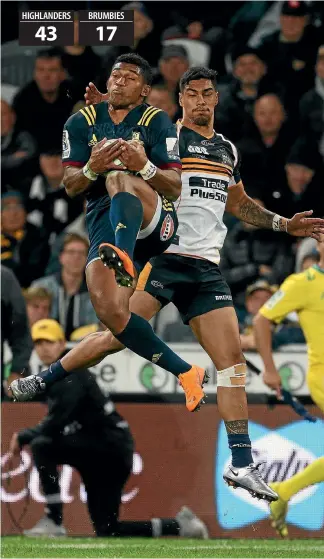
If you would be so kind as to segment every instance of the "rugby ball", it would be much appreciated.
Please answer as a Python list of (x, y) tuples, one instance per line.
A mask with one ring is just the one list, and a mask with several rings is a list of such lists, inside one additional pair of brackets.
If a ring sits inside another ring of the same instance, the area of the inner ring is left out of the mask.
[[(112, 143), (116, 141), (116, 139), (110, 139), (105, 142), (101, 149), (102, 149), (106, 147)], [(118, 159), (116, 159), (113, 161), (114, 165), (123, 167), (125, 165)]]

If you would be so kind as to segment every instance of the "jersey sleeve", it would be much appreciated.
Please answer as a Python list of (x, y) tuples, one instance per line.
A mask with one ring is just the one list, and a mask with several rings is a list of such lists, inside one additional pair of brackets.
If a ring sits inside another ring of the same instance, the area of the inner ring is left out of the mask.
[(89, 159), (91, 154), (91, 149), (88, 143), (88, 133), (89, 127), (83, 115), (79, 112), (70, 117), (67, 121), (63, 129), (62, 150), (62, 158), (63, 166), (70, 166), (83, 167)]
[(293, 311), (298, 311), (304, 308), (307, 295), (307, 287), (305, 284), (305, 277), (304, 272), (300, 274), (293, 274), (286, 279), (275, 294), (267, 301), (259, 311), (261, 315), (276, 323), (280, 323), (287, 315)]
[(234, 166), (232, 176), (229, 182), (229, 186), (235, 186), (242, 182), (242, 180), (240, 174), (241, 159), (240, 154), (237, 149), (235, 145), (231, 143), (232, 148), (234, 157)]
[(179, 154), (179, 142), (176, 128), (166, 113), (161, 110), (154, 117), (152, 121), (152, 130), (150, 131), (151, 147), (149, 157), (152, 162), (161, 169), (176, 168), (181, 169), (181, 162)]

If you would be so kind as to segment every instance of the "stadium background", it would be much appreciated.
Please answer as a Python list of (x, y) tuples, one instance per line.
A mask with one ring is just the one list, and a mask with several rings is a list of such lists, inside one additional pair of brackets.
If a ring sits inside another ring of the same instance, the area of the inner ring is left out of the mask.
[[(316, 215), (324, 215), (323, 165), (324, 145), (324, 101), (323, 2), (306, 2), (309, 22), (294, 52), (287, 54), (291, 72), (287, 73), (272, 53), (279, 40), (281, 2), (219, 2), (197, 3), (172, 2), (168, 10), (158, 2), (145, 2), (136, 6), (142, 35), (152, 28), (138, 43), (137, 49), (156, 68), (154, 105), (168, 108), (174, 121), (180, 115), (176, 101), (177, 85), (170, 77), (189, 66), (195, 56), (219, 71), (220, 105), (216, 113), (216, 128), (236, 142), (243, 156), (242, 177), (248, 192), (262, 201), (269, 209), (290, 217), (296, 210), (313, 208)], [(178, 389), (161, 370), (123, 355), (106, 360), (96, 371), (101, 387), (112, 391), (120, 405), (134, 432), (139, 456), (134, 461), (135, 472), (127, 491), (138, 490), (131, 501), (123, 503), (123, 517), (132, 519), (158, 515), (173, 516), (179, 504), (188, 503), (206, 522), (212, 536), (267, 537), (271, 535), (263, 511), (254, 504), (234, 496), (232, 515), (223, 504), (232, 497), (217, 478), (228, 456), (222, 449), (222, 436), (212, 394), (216, 387), (211, 383), (210, 404), (198, 418), (186, 417)], [(65, 234), (71, 231), (84, 235), (83, 207), (66, 199), (61, 183), (60, 145), (49, 128), (45, 134), (40, 126), (34, 89), (30, 89), (37, 52), (43, 49), (20, 47), (18, 43), (18, 9), (40, 9), (37, 2), (6, 2), (2, 7), (2, 100), (9, 104), (2, 103), (2, 264), (13, 269), (24, 291), (34, 283), (48, 289), (48, 276), (62, 271), (58, 256)], [(251, 337), (251, 317), (258, 302), (254, 300), (247, 308), (246, 290), (260, 280), (269, 285), (249, 291), (265, 294), (288, 275), (317, 260), (314, 243), (291, 243), (284, 239), (246, 231), (236, 222), (227, 218), (229, 233), (224, 249), (223, 267), (232, 288), (241, 325), (242, 339), (250, 358), (258, 363)], [(290, 475), (287, 466), (294, 450), (297, 469), (321, 454), (324, 426), (321, 420), (314, 426), (298, 420), (284, 405), (271, 412), (266, 405), (268, 393), (257, 376), (250, 375), (248, 390), (254, 403), (251, 413), (254, 440), (261, 440), (272, 479), (282, 462), (282, 476)], [(57, 123), (64, 123), (70, 113), (79, 109), (84, 87), (90, 79), (102, 88), (117, 50), (98, 47), (79, 53), (62, 50), (51, 55), (64, 66), (61, 81), (57, 83)], [(16, 405), (4, 401), (2, 452), (4, 463), (2, 499), (9, 502), (18, 518), (25, 501), (23, 490), (27, 477), (31, 476), (31, 499), (22, 527), (30, 527), (41, 513), (40, 497), (31, 463), (15, 478), (9, 489), (6, 474), (8, 442), (13, 431), (31, 424), (42, 417), (43, 409), (39, 404)], [(276, 334), (276, 358), (288, 387), (307, 398), (305, 345), (295, 317), (291, 318)], [(290, 535), (320, 537), (323, 525), (324, 493), (321, 487), (303, 494), (292, 506)], [(168, 343), (180, 343), (183, 352), (199, 352), (188, 329), (181, 324), (174, 308), (167, 308), (153, 325)], [(67, 527), (75, 534), (91, 533), (84, 505), (79, 497), (79, 485), (74, 476), (67, 493), (75, 497), (67, 506)], [(23, 223), (6, 223), (7, 201), (25, 208)], [(94, 325), (85, 311), (78, 324), (83, 330), (69, 336), (71, 341), (79, 339)], [(271, 96), (264, 100), (267, 123), (256, 120), (256, 107), (264, 93)], [(73, 10), (102, 8), (101, 2), (73, 2)], [(16, 533), (5, 507), (3, 513), (3, 534)], [(280, 438), (278, 456), (270, 458), (273, 442), (267, 429)], [(292, 179), (286, 163), (304, 168), (304, 174)], [(244, 62), (253, 65), (257, 76), (252, 88)], [(46, 9), (61, 9), (61, 2), (46, 2)], [(6, 376), (10, 373), (10, 349), (6, 348)], [(292, 10), (304, 9), (304, 3), (290, 2)], [(122, 8), (123, 2), (109, 2), (109, 9)], [(20, 232), (31, 241), (23, 248)], [(31, 367), (34, 372), (39, 365), (32, 354)], [(273, 133), (267, 136), (265, 128), (273, 125)], [(16, 108), (16, 121), (8, 105)], [(157, 452), (155, 441), (164, 441)], [(168, 471), (162, 463), (174, 464)], [(186, 428), (190, 420), (190, 440)], [(171, 57), (169, 47), (176, 44)]]

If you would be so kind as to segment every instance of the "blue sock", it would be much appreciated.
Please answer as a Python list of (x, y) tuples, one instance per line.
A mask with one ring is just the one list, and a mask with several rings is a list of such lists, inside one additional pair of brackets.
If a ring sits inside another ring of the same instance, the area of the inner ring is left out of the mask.
[(176, 354), (161, 340), (156, 336), (149, 323), (141, 317), (131, 312), (130, 319), (125, 329), (120, 333), (114, 336), (127, 347), (137, 354), (149, 361), (156, 363), (160, 366), (176, 376), (189, 370), (193, 367), (183, 360)]
[(248, 434), (228, 434), (228, 440), (232, 455), (232, 465), (239, 468), (248, 466), (249, 464), (253, 463), (252, 451), (250, 438)]
[(59, 360), (51, 365), (50, 365), (49, 369), (46, 370), (38, 374), (37, 376), (42, 378), (46, 385), (47, 386), (54, 384), (54, 383), (63, 379), (71, 373), (67, 372), (63, 367), (60, 360)]
[(143, 209), (142, 202), (134, 195), (127, 192), (119, 192), (113, 196), (109, 213), (112, 227), (115, 233), (115, 246), (126, 252), (132, 260), (138, 232), (140, 230), (143, 218)]

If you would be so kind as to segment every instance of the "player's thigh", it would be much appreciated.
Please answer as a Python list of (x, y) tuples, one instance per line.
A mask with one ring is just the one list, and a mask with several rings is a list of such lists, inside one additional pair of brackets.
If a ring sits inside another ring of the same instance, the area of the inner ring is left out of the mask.
[(212, 360), (215, 366), (219, 371), (245, 361), (241, 350), (238, 323), (234, 307), (228, 306), (209, 311), (204, 314), (192, 318), (189, 323), (195, 336)]
[(130, 299), (129, 306), (130, 311), (140, 316), (148, 321), (152, 318), (158, 313), (161, 308), (161, 303), (155, 298), (150, 294), (144, 291), (136, 290)]
[(116, 194), (120, 192), (127, 192), (135, 195), (141, 200), (143, 207), (143, 217), (142, 228), (145, 228), (152, 220), (155, 213), (158, 201), (158, 196), (155, 190), (150, 187), (146, 181), (139, 177), (132, 175), (130, 175), (122, 171), (117, 172), (108, 175), (106, 181), (107, 190), (111, 198)]
[(312, 369), (311, 366), (307, 374), (307, 382), (311, 396), (314, 402), (320, 409), (324, 414), (324, 367), (320, 369), (321, 368)]

